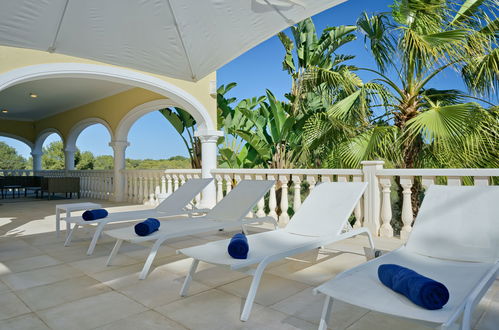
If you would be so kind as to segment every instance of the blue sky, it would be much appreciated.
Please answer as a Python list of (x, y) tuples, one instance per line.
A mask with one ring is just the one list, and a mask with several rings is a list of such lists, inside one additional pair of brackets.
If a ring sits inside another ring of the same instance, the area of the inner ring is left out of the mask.
[[(282, 61), (284, 54), (284, 50), (278, 38), (273, 37), (239, 57), (218, 70), (217, 75), (218, 85), (235, 82), (239, 85), (233, 89), (229, 95), (240, 99), (264, 95), (265, 89), (269, 89), (279, 98), (283, 99), (283, 95), (290, 90), (291, 80), (287, 73), (282, 70)], [(177, 155), (187, 155), (184, 145), (177, 133), (163, 117), (157, 111), (141, 117), (133, 126), (129, 135), (130, 146), (127, 150), (127, 158), (143, 159), (148, 158), (157, 159), (166, 158)], [(352, 25), (364, 10), (369, 13), (389, 11), (388, 7), (394, 0), (350, 0), (313, 17), (316, 27), (319, 32), (328, 26), (343, 25)], [(107, 145), (110, 138), (108, 133), (102, 125), (94, 125), (83, 131), (77, 141), (77, 146), (84, 151), (88, 150), (97, 155), (112, 154), (112, 149)], [(375, 68), (375, 64), (370, 55), (365, 48), (363, 38), (361, 37), (341, 48), (341, 53), (350, 54), (357, 56), (349, 63), (361, 67)], [(432, 87), (465, 89), (462, 83), (453, 72), (448, 70), (435, 79)], [(0, 137), (0, 141), (4, 141), (15, 147), (22, 156), (28, 157), (30, 149), (22, 143), (14, 140)], [(358, 72), (363, 80), (369, 80), (373, 76), (366, 72)], [(46, 139), (46, 144), (59, 139), (57, 135), (51, 135)]]

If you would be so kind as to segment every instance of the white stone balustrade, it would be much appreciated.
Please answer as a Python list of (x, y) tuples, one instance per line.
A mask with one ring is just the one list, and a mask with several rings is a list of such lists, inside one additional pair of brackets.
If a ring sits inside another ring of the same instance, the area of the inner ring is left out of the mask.
[[(416, 179), (425, 190), (432, 184), (444, 184), (458, 186), (463, 185), (463, 178), (473, 178), (474, 185), (491, 185), (493, 177), (499, 177), (499, 169), (377, 169), (376, 174), (379, 180), (379, 185), (382, 192), (382, 197), (380, 214), (382, 222), (379, 232), (379, 236), (390, 237), (394, 234), (390, 223), (392, 216), (391, 191), (395, 186), (395, 178), (399, 178), (400, 185), (402, 189), (402, 202), (401, 217), (402, 227), (400, 233), (400, 238), (405, 241), (412, 230), (414, 219), (412, 200), (412, 189)], [(440, 182), (437, 178), (441, 178)]]
[[(123, 171), (125, 179), (125, 197), (128, 202), (138, 203), (142, 203), (150, 205), (157, 205), (163, 200), (175, 191), (175, 190), (189, 179), (201, 177), (201, 170), (195, 169), (176, 169), (174, 170), (125, 170)], [(200, 196), (196, 197), (196, 201), (198, 204), (200, 200)]]
[[(250, 215), (258, 217), (270, 216), (279, 221), (280, 226), (286, 226), (290, 217), (285, 210), (297, 211), (308, 194), (319, 182), (368, 182), (368, 188), (354, 210), (355, 219), (354, 228), (365, 226), (369, 227), (375, 236), (391, 237), (398, 233), (403, 241), (409, 236), (414, 222), (412, 188), (416, 185), (425, 189), (434, 184), (461, 185), (465, 184), (486, 185), (494, 184), (499, 176), (499, 169), (385, 169), (380, 161), (363, 162), (363, 169), (214, 169), (211, 173), (215, 179), (215, 199), (218, 203), (240, 180), (275, 180), (275, 184), (266, 196), (259, 201)], [(189, 169), (174, 169), (170, 170), (122, 170), (125, 179), (124, 196), (128, 202), (156, 205), (189, 179), (201, 177), (201, 170)], [(86, 170), (82, 171), (76, 170), (0, 170), (0, 175), (40, 175), (48, 177), (72, 176), (81, 178), (80, 184), (82, 197), (100, 199), (113, 199), (114, 187), (114, 171)], [(400, 187), (402, 197), (400, 215), (400, 219), (394, 219), (392, 200), (392, 194)], [(395, 220), (401, 223), (400, 233), (394, 231), (392, 224)], [(197, 195), (195, 202), (200, 203), (202, 197)], [(280, 189), (280, 200), (276, 191)]]
[[(261, 199), (256, 206), (253, 214), (257, 217), (271, 216), (278, 220), (281, 227), (285, 226), (289, 221), (290, 217), (287, 211), (291, 208), (295, 212), (298, 210), (302, 203), (303, 198), (307, 196), (310, 190), (314, 188), (317, 182), (325, 182), (336, 181), (345, 182), (354, 180), (357, 181), (362, 181), (362, 171), (357, 169), (258, 169), (217, 169), (212, 172), (217, 181), (217, 200), (220, 200), (230, 189), (232, 184), (236, 184), (242, 180), (275, 180), (276, 184), (272, 187), (266, 197)], [(360, 218), (362, 213), (359, 206), (357, 217)], [(277, 200), (277, 192), (280, 188), (280, 201)], [(280, 208), (280, 214), (276, 213)], [(307, 182), (309, 185), (302, 185)]]

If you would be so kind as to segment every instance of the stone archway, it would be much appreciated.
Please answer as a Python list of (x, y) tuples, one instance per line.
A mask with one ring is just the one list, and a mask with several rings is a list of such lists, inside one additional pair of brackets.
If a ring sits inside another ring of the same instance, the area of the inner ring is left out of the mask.
[(166, 81), (156, 77), (124, 68), (103, 65), (75, 63), (51, 63), (47, 64), (43, 64), (27, 66), (9, 71), (0, 75), (0, 91), (20, 83), (48, 78), (86, 78), (111, 81), (137, 87), (140, 87), (154, 92), (163, 95), (171, 101), (173, 105), (178, 106), (189, 112), (197, 121), (200, 129), (207, 130), (216, 130), (216, 124), (212, 119), (207, 109), (194, 97), (184, 90)]

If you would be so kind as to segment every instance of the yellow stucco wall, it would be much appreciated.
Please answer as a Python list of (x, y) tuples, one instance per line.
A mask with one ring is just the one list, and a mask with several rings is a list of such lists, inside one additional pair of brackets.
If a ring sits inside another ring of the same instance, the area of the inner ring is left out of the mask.
[(34, 127), (36, 136), (45, 129), (52, 128), (57, 128), (62, 134), (64, 139), (66, 139), (71, 128), (79, 122), (87, 118), (99, 118), (107, 122), (114, 133), (121, 119), (131, 110), (137, 106), (150, 101), (164, 99), (164, 96), (155, 93), (141, 88), (133, 88), (133, 89), (75, 108), (53, 116), (42, 119), (38, 121), (34, 122)]
[[(0, 132), (20, 136), (35, 143), (36, 136), (45, 129), (54, 128), (60, 131), (65, 139), (71, 127), (85, 118), (96, 117), (105, 120), (114, 132), (120, 121), (128, 111), (139, 105), (149, 101), (166, 98), (162, 95), (140, 88), (133, 89), (66, 111), (62, 113), (33, 122), (5, 120), (0, 120)], [(0, 46), (0, 75), (11, 70), (31, 65), (54, 63), (80, 63), (113, 66), (105, 63), (69, 56), (13, 47)], [(198, 100), (208, 111), (214, 123), (217, 123), (216, 98), (209, 95), (210, 81), (217, 80), (215, 72), (197, 82), (184, 81), (137, 70), (125, 68), (159, 78), (184, 90)]]
[(36, 135), (34, 127), (34, 123), (29, 121), (4, 120), (0, 120), (0, 136), (2, 136), (2, 133), (7, 133), (3, 136), (11, 135), (20, 137), (25, 139), (34, 143), (36, 138)]

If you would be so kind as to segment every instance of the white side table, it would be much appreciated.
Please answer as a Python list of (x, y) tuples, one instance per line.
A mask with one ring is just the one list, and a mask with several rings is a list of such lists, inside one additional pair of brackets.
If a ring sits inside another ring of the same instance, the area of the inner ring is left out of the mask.
[[(58, 238), (60, 235), (60, 227), (61, 215), (61, 211), (65, 211), (65, 217), (71, 217), (71, 212), (76, 211), (94, 209), (101, 208), (101, 204), (94, 203), (88, 202), (83, 203), (78, 203), (60, 204), (56, 205), (56, 234)], [(70, 228), (70, 224), (66, 222), (66, 236), (70, 235), (69, 234)]]

